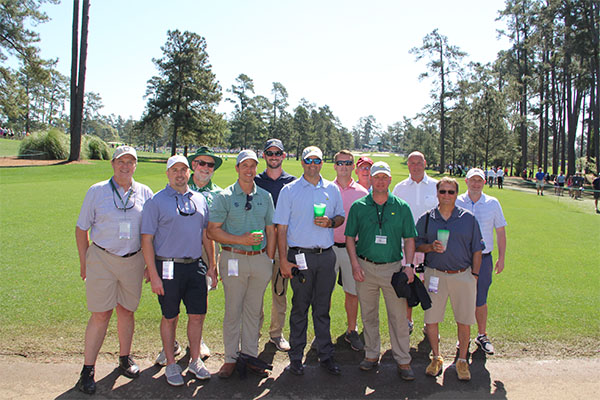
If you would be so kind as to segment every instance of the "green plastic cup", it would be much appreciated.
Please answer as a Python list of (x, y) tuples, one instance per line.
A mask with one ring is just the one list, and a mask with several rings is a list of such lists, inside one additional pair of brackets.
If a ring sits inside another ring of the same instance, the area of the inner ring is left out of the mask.
[(326, 204), (322, 203), (315, 203), (314, 206), (314, 217), (323, 217), (325, 214), (326, 208)]
[[(261, 250), (262, 244), (263, 243), (260, 243), (256, 245), (252, 245), (252, 249), (255, 251), (257, 251)], [(264, 235), (264, 234), (263, 230), (252, 230), (251, 233), (259, 233)]]
[(437, 238), (442, 244), (444, 248), (444, 252), (445, 251), (448, 243), (450, 233), (448, 230), (440, 229), (437, 232)]

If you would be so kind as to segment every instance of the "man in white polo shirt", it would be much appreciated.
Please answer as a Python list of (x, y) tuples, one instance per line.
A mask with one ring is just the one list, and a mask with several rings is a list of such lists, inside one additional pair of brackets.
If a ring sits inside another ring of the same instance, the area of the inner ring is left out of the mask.
[(506, 235), (505, 228), (507, 224), (500, 204), (496, 198), (485, 194), (482, 191), (485, 184), (485, 176), (483, 170), (476, 168), (471, 168), (466, 176), (467, 192), (457, 198), (456, 205), (472, 212), (478, 221), (485, 244), (485, 248), (482, 254), (482, 260), (477, 285), (476, 318), (478, 329), (478, 334), (475, 342), (484, 352), (490, 355), (494, 353), (494, 348), (487, 336), (486, 330), (488, 309), (487, 304), (487, 297), (489, 288), (492, 282), (493, 261), (491, 253), (494, 246), (493, 232), (495, 228), (498, 247), (498, 259), (495, 265), (496, 275), (504, 270), (506, 247)]

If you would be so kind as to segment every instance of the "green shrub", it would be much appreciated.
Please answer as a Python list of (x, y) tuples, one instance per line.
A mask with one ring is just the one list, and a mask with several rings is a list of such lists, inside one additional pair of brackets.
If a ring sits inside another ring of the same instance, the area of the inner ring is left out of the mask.
[(66, 159), (69, 153), (69, 140), (68, 136), (57, 129), (51, 129), (44, 132), (38, 132), (34, 133), (30, 136), (23, 139), (19, 148), (19, 158), (36, 159), (61, 160)]
[(109, 145), (100, 138), (96, 136), (92, 135), (84, 135), (82, 142), (82, 153), (83, 157), (88, 159), (109, 160), (111, 156), (110, 154)]

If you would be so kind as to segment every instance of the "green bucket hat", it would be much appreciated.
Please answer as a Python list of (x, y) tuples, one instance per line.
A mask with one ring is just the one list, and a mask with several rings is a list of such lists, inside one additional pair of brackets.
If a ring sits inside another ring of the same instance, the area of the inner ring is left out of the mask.
[(221, 165), (223, 161), (219, 156), (215, 155), (215, 154), (211, 149), (206, 146), (201, 146), (203, 147), (198, 148), (196, 152), (192, 155), (188, 156), (188, 160), (191, 167), (192, 161), (197, 157), (203, 155), (212, 157), (215, 163), (214, 170), (217, 170)]

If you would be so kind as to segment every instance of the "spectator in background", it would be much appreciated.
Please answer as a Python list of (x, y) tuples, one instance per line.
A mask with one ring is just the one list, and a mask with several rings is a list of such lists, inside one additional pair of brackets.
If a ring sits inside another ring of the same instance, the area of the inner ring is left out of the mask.
[(363, 156), (359, 158), (356, 164), (356, 168), (355, 172), (358, 179), (358, 183), (366, 189), (366, 190), (370, 190), (371, 186), (370, 178), (371, 179), (370, 173), (370, 169), (373, 164), (373, 162), (369, 157)]
[(537, 195), (539, 195), (543, 196), (544, 186), (544, 182), (546, 174), (543, 172), (541, 167), (537, 169), (539, 170), (538, 171), (535, 176), (536, 184)]

